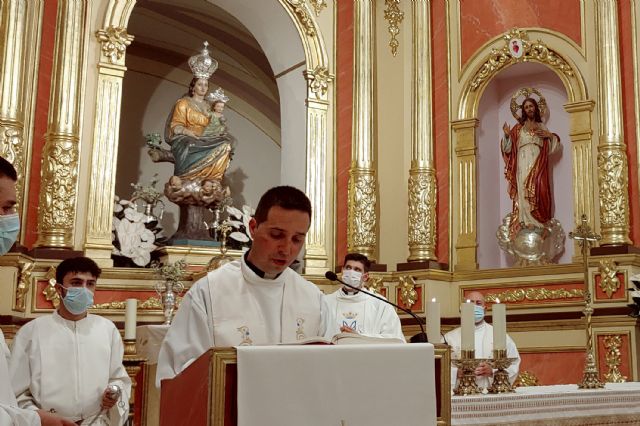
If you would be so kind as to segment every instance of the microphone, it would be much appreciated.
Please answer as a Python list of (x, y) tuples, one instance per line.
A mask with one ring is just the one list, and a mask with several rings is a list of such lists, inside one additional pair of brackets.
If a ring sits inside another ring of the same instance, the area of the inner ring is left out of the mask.
[(413, 343), (421, 343), (428, 342), (427, 336), (423, 327), (422, 320), (410, 310), (393, 303), (386, 299), (373, 293), (367, 291), (349, 284), (338, 278), (336, 274), (332, 271), (327, 271), (324, 277), (331, 281), (336, 281), (358, 292), (361, 292), (386, 303), (412, 316), (416, 321), (420, 327), (421, 333), (415, 335), (411, 337), (410, 342)]

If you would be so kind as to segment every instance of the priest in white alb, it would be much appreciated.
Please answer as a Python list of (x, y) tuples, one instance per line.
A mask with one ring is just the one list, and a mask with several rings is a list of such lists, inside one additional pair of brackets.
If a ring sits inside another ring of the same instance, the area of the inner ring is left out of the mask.
[(269, 189), (261, 198), (254, 215), (249, 224), (249, 230), (253, 240), (251, 248), (240, 260), (229, 263), (211, 272), (193, 285), (183, 299), (159, 351), (156, 384), (159, 388), (161, 380), (174, 377), (210, 348), (246, 345), (262, 345), (293, 342), (321, 335), (321, 318), (322, 294), (316, 285), (304, 279), (289, 267), (301, 251), (311, 220), (311, 203), (304, 193), (293, 187), (282, 186)]
[(55, 313), (36, 318), (20, 328), (14, 339), (9, 369), (13, 388), (20, 408), (50, 412), (80, 425), (109, 426), (121, 426), (126, 422), (128, 415), (128, 402), (131, 391), (131, 381), (122, 364), (124, 348), (120, 334), (113, 322), (101, 316), (88, 314), (87, 310), (92, 304), (97, 279), (101, 271), (94, 261), (85, 257), (74, 257), (61, 262), (56, 271), (56, 289), (61, 298), (61, 303)]
[[(492, 358), (493, 354), (493, 327), (484, 320), (485, 310), (485, 300), (482, 293), (473, 291), (467, 294), (466, 299), (474, 304), (475, 328), (475, 358)], [(520, 357), (516, 346), (512, 339), (507, 334), (506, 341), (507, 357), (516, 359), (507, 370), (510, 382), (513, 384), (517, 378), (520, 362)], [(488, 388), (491, 384), (494, 372), (491, 366), (487, 363), (481, 363), (476, 369), (475, 373), (476, 377), (476, 382), (479, 388)], [(457, 328), (444, 335), (445, 342), (451, 346), (452, 350), (452, 358), (460, 358), (461, 352), (461, 328)], [(454, 388), (462, 372), (452, 365), (451, 370), (452, 378), (451, 383)]]
[[(330, 338), (339, 333), (355, 333), (365, 336), (381, 338), (394, 338), (406, 342), (402, 329), (400, 320), (393, 306), (375, 298), (344, 285), (343, 287), (325, 297), (326, 307), (327, 312), (323, 319), (325, 331), (325, 337)], [(342, 280), (355, 287), (360, 288), (368, 281), (371, 262), (366, 256), (358, 253), (348, 253), (345, 257), (342, 275)]]

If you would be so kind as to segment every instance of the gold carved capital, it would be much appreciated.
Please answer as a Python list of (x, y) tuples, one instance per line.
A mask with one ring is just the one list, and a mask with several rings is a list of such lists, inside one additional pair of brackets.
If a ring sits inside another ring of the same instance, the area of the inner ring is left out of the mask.
[(404, 20), (404, 13), (399, 9), (400, 0), (385, 0), (386, 9), (384, 11), (384, 17), (388, 22), (388, 30), (391, 37), (389, 42), (389, 46), (394, 57), (397, 55), (399, 44), (397, 37), (400, 31), (399, 25)]
[(620, 288), (621, 283), (617, 276), (618, 271), (616, 262), (612, 259), (607, 259), (599, 262), (599, 266), (598, 268), (600, 275), (600, 281), (599, 285), (602, 290), (607, 296), (608, 298), (612, 298), (613, 294)]
[(370, 256), (374, 255), (377, 242), (376, 228), (377, 224), (376, 206), (377, 200), (376, 201), (377, 184), (375, 175), (373, 171), (368, 169), (359, 169), (357, 168), (350, 171), (350, 175), (348, 192), (349, 206), (348, 235), (348, 250), (351, 252), (358, 252)]
[(328, 91), (329, 85), (333, 80), (334, 76), (330, 74), (329, 70), (326, 67), (318, 66), (312, 70), (307, 70), (303, 72), (303, 74), (307, 81), (310, 92), (318, 99), (326, 100), (326, 96)]
[(309, 0), (310, 3), (314, 9), (317, 17), (320, 13), (325, 7), (326, 9), (327, 5), (326, 0)]
[(435, 171), (431, 169), (416, 169), (412, 168), (410, 171), (409, 182), (409, 197), (408, 234), (410, 254), (409, 261), (427, 260), (435, 259), (436, 233), (436, 199), (437, 189)]
[(627, 159), (623, 146), (606, 145), (599, 147), (597, 163), (598, 168), (600, 207), (600, 217), (602, 238), (602, 244), (608, 244), (617, 245), (630, 243), (628, 236), (629, 223), (628, 200), (628, 178)]
[(101, 43), (101, 50), (104, 56), (108, 59), (111, 64), (119, 64), (124, 56), (126, 51), (127, 46), (129, 46), (135, 37), (128, 34), (125, 27), (114, 27), (112, 26), (105, 29), (101, 29), (96, 32), (96, 36)]
[(286, 0), (286, 3), (293, 12), (299, 22), (304, 29), (306, 34), (310, 37), (314, 37), (316, 34), (315, 26), (311, 15), (308, 10), (304, 0)]
[(622, 383), (627, 381), (627, 377), (622, 375), (619, 369), (621, 362), (621, 354), (620, 349), (622, 345), (622, 339), (620, 335), (608, 335), (604, 337), (604, 345), (606, 350), (605, 361), (608, 371), (604, 376), (605, 380), (610, 383)]
[(399, 278), (400, 298), (403, 304), (409, 309), (417, 302), (418, 298), (418, 294), (416, 290), (416, 282), (412, 276), (400, 276)]
[(18, 270), (18, 281), (16, 289), (14, 310), (24, 312), (26, 307), (26, 296), (29, 291), (30, 287), (30, 281), (33, 268), (35, 266), (35, 262), (27, 261), (19, 261)]

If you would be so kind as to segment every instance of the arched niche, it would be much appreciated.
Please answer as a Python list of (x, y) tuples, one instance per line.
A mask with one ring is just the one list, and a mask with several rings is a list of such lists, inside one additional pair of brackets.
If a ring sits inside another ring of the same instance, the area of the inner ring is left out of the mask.
[[(495, 78), (503, 71), (516, 64), (523, 63), (537, 63), (554, 73), (562, 83), (568, 100), (562, 107), (567, 112), (570, 143), (566, 144), (562, 157), (571, 157), (572, 171), (571, 189), (573, 196), (573, 222), (562, 226), (573, 228), (583, 213), (592, 221), (596, 221), (593, 165), (592, 114), (594, 103), (588, 97), (581, 67), (587, 66), (582, 53), (573, 42), (552, 31), (536, 28), (532, 29), (515, 29), (486, 43), (476, 54), (462, 72), (460, 80), (462, 86), (456, 114), (457, 119), (452, 121), (453, 143), (451, 151), (453, 182), (452, 216), (454, 249), (453, 263), (456, 270), (478, 270), (479, 227), (478, 216), (478, 198), (484, 195), (479, 192), (478, 151), (479, 147), (480, 105), (485, 92)], [(516, 38), (523, 41), (527, 51), (522, 58), (516, 59), (509, 53), (508, 42)], [(483, 228), (483, 244), (489, 239), (484, 237), (493, 230)], [(500, 155), (496, 149), (496, 157)]]

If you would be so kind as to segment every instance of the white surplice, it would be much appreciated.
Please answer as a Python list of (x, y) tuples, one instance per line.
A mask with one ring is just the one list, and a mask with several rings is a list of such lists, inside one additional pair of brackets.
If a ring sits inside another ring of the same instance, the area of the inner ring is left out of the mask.
[(122, 364), (124, 348), (120, 334), (112, 321), (100, 316), (90, 314), (78, 321), (68, 321), (56, 312), (30, 321), (19, 330), (14, 339), (10, 365), (11, 380), (20, 408), (54, 410), (56, 414), (76, 422), (81, 420), (83, 425), (90, 423), (99, 412), (103, 393), (109, 385), (117, 385), (122, 391), (120, 401), (97, 420), (94, 425), (118, 426), (125, 423), (128, 413), (128, 402), (131, 391), (131, 381)]
[(348, 294), (341, 288), (335, 292), (325, 296), (326, 307), (327, 311), (323, 318), (326, 337), (330, 338), (339, 333), (341, 326), (347, 326), (362, 335), (373, 337), (388, 338), (396, 338), (406, 342), (401, 326), (400, 320), (393, 306), (361, 292)]
[[(475, 358), (493, 358), (493, 327), (484, 321), (475, 327)], [(520, 357), (516, 346), (512, 339), (506, 335), (507, 357), (517, 359), (507, 370), (511, 384), (516, 380), (518, 374), (520, 362)], [(456, 328), (445, 335), (445, 340), (452, 348), (452, 358), (460, 358), (461, 350), (461, 328)], [(492, 379), (485, 377), (476, 377), (476, 382), (480, 388), (486, 388), (490, 386)], [(451, 365), (451, 382), (453, 388), (455, 386), (457, 378), (457, 368)]]
[(10, 358), (10, 353), (5, 341), (2, 331), (0, 329), (0, 426), (39, 426), (41, 423), (39, 417), (35, 411), (19, 408), (12, 388), (8, 365)]
[(244, 258), (224, 265), (197, 281), (186, 294), (162, 344), (158, 358), (156, 381), (158, 388), (162, 379), (172, 378), (211, 347), (225, 347), (249, 345), (263, 345), (294, 342), (323, 334), (321, 328), (322, 294), (315, 284), (307, 281), (288, 267), (274, 279), (261, 278), (249, 267)]

